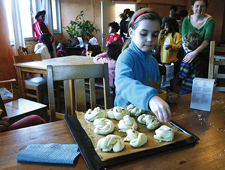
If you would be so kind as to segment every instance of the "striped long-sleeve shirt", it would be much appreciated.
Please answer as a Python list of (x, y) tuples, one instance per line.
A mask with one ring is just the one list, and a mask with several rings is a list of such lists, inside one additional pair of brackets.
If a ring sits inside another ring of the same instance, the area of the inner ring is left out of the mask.
[(40, 41), (38, 42), (41, 42), (40, 37), (40, 36), (42, 33), (46, 33), (49, 34), (50, 37), (52, 37), (52, 36), (44, 22), (42, 20), (36, 19), (38, 20), (34, 23), (33, 27), (34, 25), (34, 31), (38, 40)]
[[(195, 77), (199, 77), (201, 73), (201, 65), (198, 55), (191, 63), (187, 63), (182, 60), (180, 67), (180, 70), (178, 74), (178, 78), (180, 79), (181, 85), (181, 90), (191, 93), (192, 89), (193, 80)], [(185, 55), (186, 56), (187, 52)]]

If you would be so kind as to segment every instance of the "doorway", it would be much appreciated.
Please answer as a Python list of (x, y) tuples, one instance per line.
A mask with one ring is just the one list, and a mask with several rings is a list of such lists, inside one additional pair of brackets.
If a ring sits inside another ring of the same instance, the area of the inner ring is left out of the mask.
[[(124, 9), (128, 8), (131, 10), (136, 11), (136, 4), (131, 2), (127, 2), (127, 3), (123, 1), (124, 2), (111, 2), (101, 1), (101, 37), (102, 47), (105, 52), (106, 50), (106, 39), (108, 35), (108, 23), (113, 22), (111, 21), (115, 21), (119, 23), (120, 23), (121, 18), (119, 16), (122, 12), (123, 14)], [(119, 35), (119, 32), (118, 33)]]

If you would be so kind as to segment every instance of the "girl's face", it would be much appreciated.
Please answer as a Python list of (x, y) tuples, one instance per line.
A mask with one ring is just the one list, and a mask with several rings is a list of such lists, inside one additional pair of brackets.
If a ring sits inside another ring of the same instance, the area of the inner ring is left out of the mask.
[(131, 28), (129, 28), (129, 33), (131, 38), (139, 49), (143, 52), (149, 52), (155, 46), (157, 42), (160, 29), (160, 24), (158, 20), (152, 20), (146, 19), (139, 22), (139, 26), (134, 30)]
[(164, 28), (166, 31), (167, 33), (169, 30), (169, 24), (167, 23), (165, 23), (165, 27)]
[(193, 13), (198, 16), (203, 15), (204, 15), (207, 9), (205, 2), (202, 0), (198, 0), (200, 1), (196, 1), (192, 7)]

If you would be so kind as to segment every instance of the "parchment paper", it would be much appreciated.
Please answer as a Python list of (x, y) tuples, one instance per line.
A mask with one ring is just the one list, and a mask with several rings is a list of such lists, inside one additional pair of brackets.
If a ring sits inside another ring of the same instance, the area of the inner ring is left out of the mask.
[[(155, 130), (148, 130), (146, 126), (141, 124), (137, 122), (136, 117), (134, 117), (136, 121), (138, 124), (138, 132), (144, 133), (147, 137), (147, 139), (148, 139), (146, 144), (138, 148), (135, 148), (129, 145), (129, 142), (125, 142), (125, 148), (120, 152), (114, 153), (116, 152), (110, 151), (112, 152), (102, 152), (101, 149), (97, 148), (97, 143), (99, 139), (104, 137), (107, 135), (98, 135), (93, 132), (95, 127), (94, 126), (92, 122), (87, 122), (89, 121), (85, 120), (84, 115), (86, 113), (78, 112), (77, 113), (77, 117), (81, 125), (91, 140), (96, 152), (102, 161), (108, 160), (114, 158), (121, 156), (130, 154), (142, 151), (156, 148), (167, 145), (173, 143), (185, 140), (191, 137), (191, 136), (187, 134), (180, 131), (180, 130), (173, 126), (169, 123), (160, 123), (160, 127), (162, 125), (166, 125), (173, 128), (175, 132), (174, 140), (170, 142), (160, 142), (153, 137), (155, 134)], [(126, 133), (119, 132), (118, 130), (119, 130), (117, 125), (119, 121), (111, 119), (109, 120), (112, 120), (115, 126), (115, 128), (112, 134), (118, 135), (122, 137), (123, 139), (126, 137)], [(146, 112), (146, 114), (150, 114), (152, 113)]]

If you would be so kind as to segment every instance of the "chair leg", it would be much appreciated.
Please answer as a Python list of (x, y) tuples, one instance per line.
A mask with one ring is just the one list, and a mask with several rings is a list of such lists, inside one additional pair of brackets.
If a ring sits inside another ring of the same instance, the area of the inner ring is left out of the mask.
[(42, 99), (41, 88), (39, 85), (36, 89), (37, 101), (37, 102), (42, 103)]

